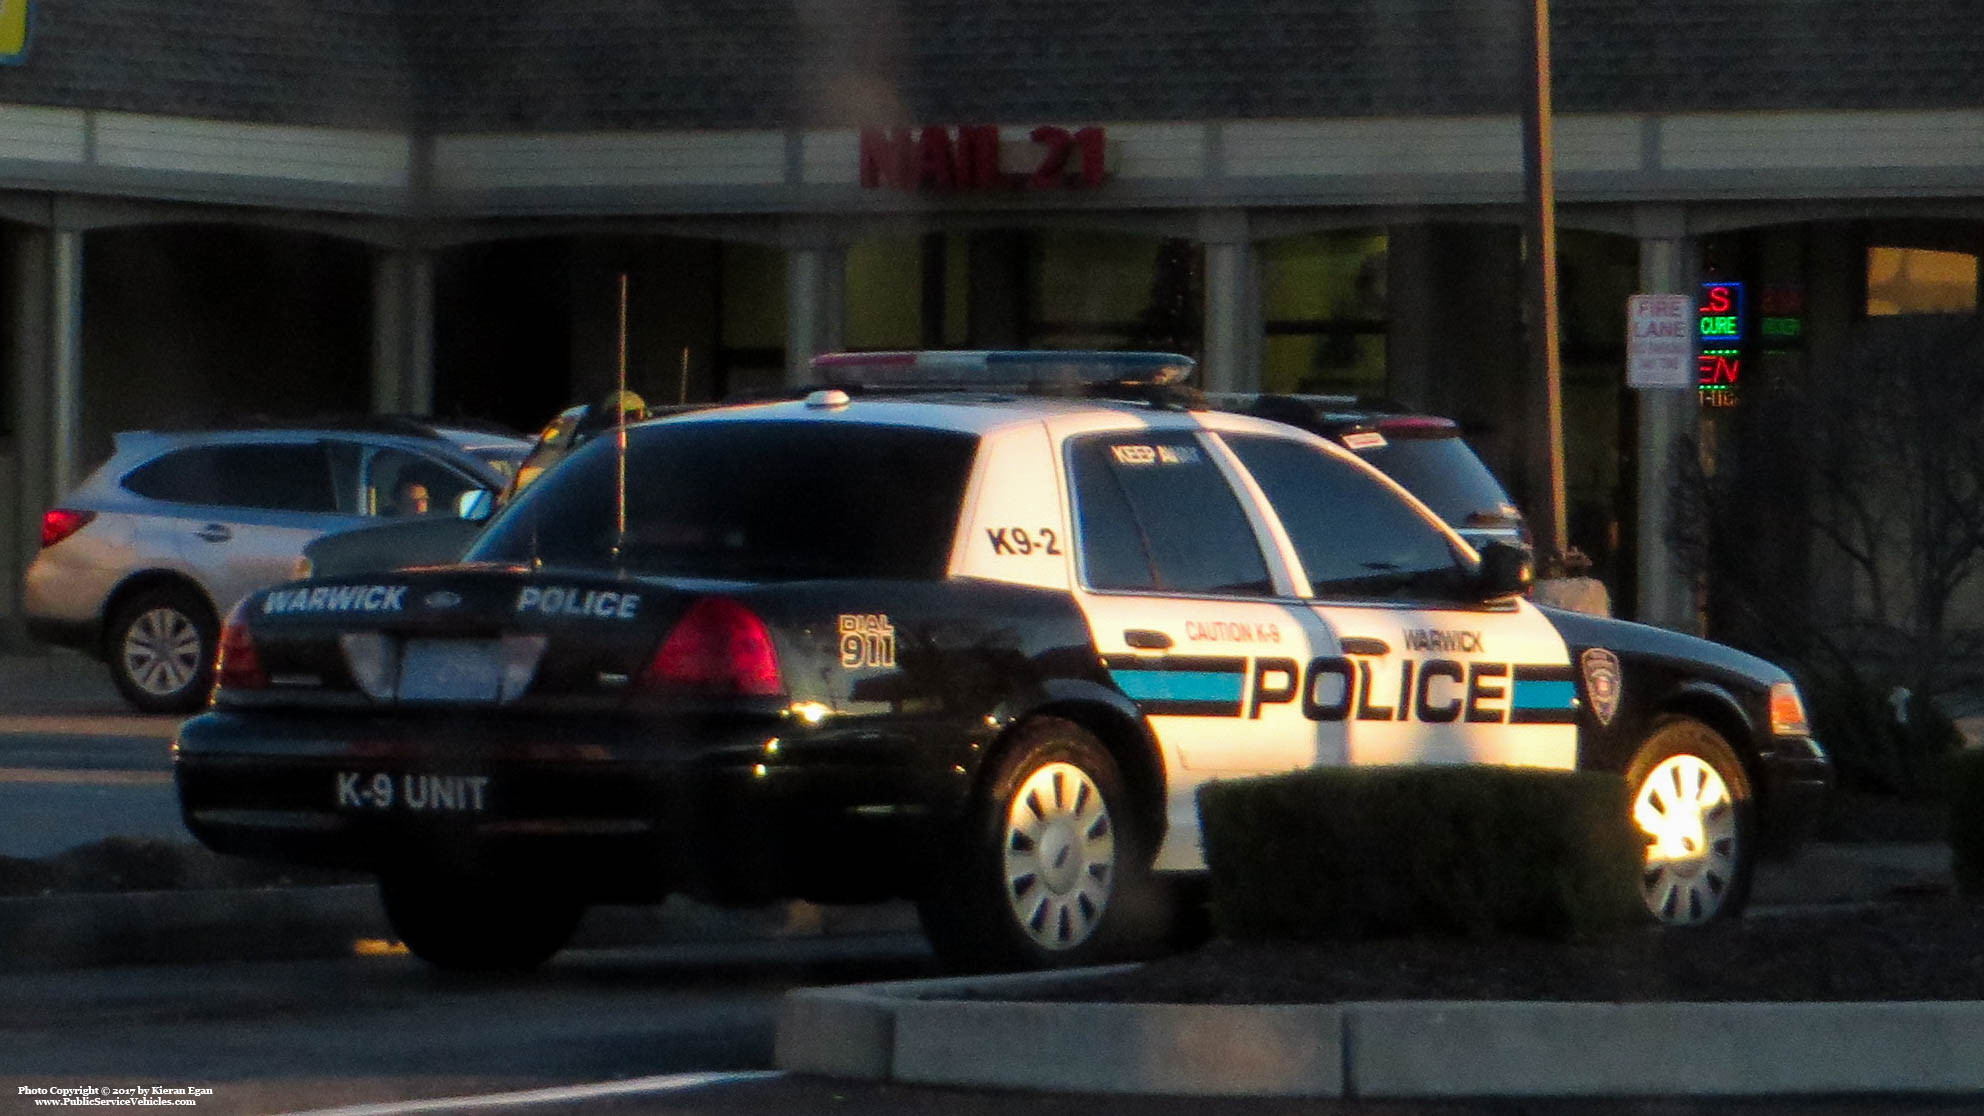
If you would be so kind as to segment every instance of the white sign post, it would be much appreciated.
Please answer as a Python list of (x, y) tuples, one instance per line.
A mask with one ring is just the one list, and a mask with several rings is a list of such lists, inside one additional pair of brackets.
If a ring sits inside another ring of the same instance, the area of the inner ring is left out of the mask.
[(1677, 294), (1635, 294), (1628, 298), (1627, 317), (1628, 346), (1627, 385), (1633, 388), (1687, 389), (1697, 385), (1698, 377), (1695, 337), (1695, 309), (1689, 296)]

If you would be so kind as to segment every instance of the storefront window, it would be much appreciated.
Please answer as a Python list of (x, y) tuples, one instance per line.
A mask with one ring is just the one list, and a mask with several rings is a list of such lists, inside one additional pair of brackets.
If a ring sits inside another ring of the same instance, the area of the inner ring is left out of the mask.
[(786, 315), (783, 254), (778, 248), (762, 245), (737, 243), (724, 245), (722, 259), (721, 349), (719, 353), (720, 382), (729, 393), (774, 387), (782, 382)]
[(1865, 311), (1868, 316), (1932, 313), (1975, 313), (1978, 307), (1979, 257), (1971, 253), (1900, 247), (1870, 246), (1867, 252), (1866, 277), (1867, 293)]
[(1079, 231), (1041, 233), (1035, 238), (1033, 299), (1030, 316), (1031, 343), (1044, 348), (1151, 348), (1196, 350), (1199, 326), (1198, 251), (1185, 243), (1119, 234)]
[(919, 236), (862, 239), (847, 247), (845, 266), (845, 348), (866, 350), (913, 349), (922, 345), (923, 331), (921, 307), (924, 243)]
[(1381, 232), (1356, 231), (1284, 238), (1259, 247), (1266, 339), (1261, 385), (1271, 391), (1383, 395), (1386, 383), (1386, 236)]

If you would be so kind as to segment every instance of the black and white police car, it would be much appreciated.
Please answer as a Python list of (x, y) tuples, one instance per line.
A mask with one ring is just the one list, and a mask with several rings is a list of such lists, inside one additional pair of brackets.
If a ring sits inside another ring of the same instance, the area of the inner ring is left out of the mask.
[(1194, 790), (1208, 780), (1330, 764), (1506, 764), (1625, 772), (1648, 843), (1643, 894), (1661, 920), (1688, 924), (1738, 913), (1763, 841), (1796, 842), (1832, 778), (1786, 673), (1745, 653), (1663, 630), (1538, 608), (1524, 600), (1526, 552), (1498, 543), (1478, 554), (1399, 485), (1321, 436), (1252, 416), (1193, 408), (1189, 359), (1168, 354), (947, 352), (827, 355), (814, 363), (826, 386), (801, 400), (719, 408), (641, 424), (583, 449), (505, 508), (459, 565), (291, 583), (249, 596), (226, 623), (212, 710), (184, 724), (175, 745), (177, 783), (188, 827), (215, 850), (376, 872), (392, 926), (416, 954), (447, 968), (527, 968), (560, 949), (586, 905), (688, 895), (724, 904), (914, 898), (938, 953), (957, 967), (1065, 965), (1133, 953), (1158, 929), (1167, 883), (1204, 872)]

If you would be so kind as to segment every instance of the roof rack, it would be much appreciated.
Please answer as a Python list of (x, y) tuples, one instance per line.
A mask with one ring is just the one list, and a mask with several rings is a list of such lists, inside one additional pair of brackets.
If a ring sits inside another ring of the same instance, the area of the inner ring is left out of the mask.
[(1115, 399), (1170, 409), (1203, 408), (1203, 397), (1187, 383), (1197, 364), (1193, 358), (1177, 353), (1134, 351), (1064, 350), (926, 350), (830, 353), (813, 358), (811, 365), (819, 382), (812, 387), (837, 388), (855, 396), (936, 392), (984, 392), (1005, 395), (1043, 395)]
[(212, 421), (175, 426), (160, 425), (152, 429), (161, 432), (268, 430), (326, 430), (394, 434), (437, 440), (445, 440), (435, 427), (457, 425), (444, 420), (430, 421), (403, 415), (336, 413), (307, 416), (274, 416), (263, 414), (234, 415)]

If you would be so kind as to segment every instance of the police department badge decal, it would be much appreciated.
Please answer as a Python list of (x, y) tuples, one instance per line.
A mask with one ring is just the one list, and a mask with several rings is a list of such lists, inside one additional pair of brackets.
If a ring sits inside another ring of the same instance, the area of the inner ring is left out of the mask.
[(1613, 653), (1603, 648), (1590, 648), (1581, 655), (1581, 665), (1585, 680), (1587, 694), (1595, 714), (1601, 725), (1609, 725), (1617, 712), (1621, 698), (1623, 681), (1619, 661)]

